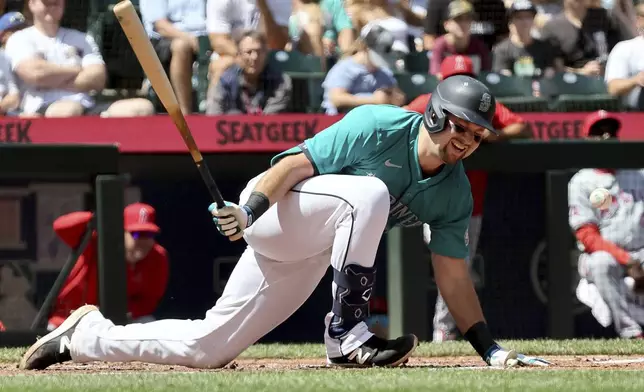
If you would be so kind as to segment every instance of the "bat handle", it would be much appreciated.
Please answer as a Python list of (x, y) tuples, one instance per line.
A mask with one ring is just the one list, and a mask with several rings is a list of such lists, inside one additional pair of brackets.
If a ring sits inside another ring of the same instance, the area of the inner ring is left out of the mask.
[(207, 165), (205, 165), (203, 161), (196, 162), (198, 170), (210, 193), (213, 199), (218, 207), (223, 207), (225, 204), (223, 197), (216, 184), (209, 170)]

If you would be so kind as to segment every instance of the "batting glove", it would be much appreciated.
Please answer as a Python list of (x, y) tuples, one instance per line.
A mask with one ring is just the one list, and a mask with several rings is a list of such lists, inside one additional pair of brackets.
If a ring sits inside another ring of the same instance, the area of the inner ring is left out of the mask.
[(507, 368), (519, 366), (550, 366), (549, 362), (540, 358), (527, 356), (520, 354), (513, 350), (508, 351), (497, 346), (496, 348), (493, 348), (486, 358), (486, 362), (492, 367)]
[(235, 241), (243, 237), (244, 229), (247, 229), (249, 218), (249, 211), (245, 208), (230, 202), (225, 202), (226, 205), (222, 208), (218, 208), (216, 203), (211, 204), (208, 209), (211, 213), (213, 217), (213, 221), (220, 233), (228, 237), (231, 241)]
[(551, 363), (541, 358), (536, 357), (526, 356), (522, 354), (517, 354), (517, 358), (520, 366), (549, 366)]
[(517, 365), (518, 361), (517, 354), (514, 350), (507, 351), (498, 346), (496, 346), (489, 350), (489, 353), (485, 356), (485, 360), (488, 365), (492, 367), (501, 368), (513, 367)]

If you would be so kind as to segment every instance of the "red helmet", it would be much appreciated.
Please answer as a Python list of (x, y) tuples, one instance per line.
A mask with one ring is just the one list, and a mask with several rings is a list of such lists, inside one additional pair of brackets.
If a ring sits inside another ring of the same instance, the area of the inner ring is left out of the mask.
[(599, 110), (588, 115), (585, 119), (583, 124), (582, 133), (582, 137), (597, 136), (601, 136), (608, 133), (612, 138), (617, 137), (621, 126), (621, 122), (617, 116), (613, 113), (608, 112), (604, 110)]

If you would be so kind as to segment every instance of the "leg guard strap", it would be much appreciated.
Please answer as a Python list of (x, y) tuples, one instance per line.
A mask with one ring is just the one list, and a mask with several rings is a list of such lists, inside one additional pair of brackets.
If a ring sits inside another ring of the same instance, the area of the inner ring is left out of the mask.
[(358, 265), (349, 265), (342, 271), (334, 270), (334, 281), (337, 286), (337, 289), (332, 310), (335, 315), (349, 322), (353, 321), (358, 322), (363, 320), (369, 316), (369, 301), (371, 297), (375, 281), (376, 269), (363, 267)]

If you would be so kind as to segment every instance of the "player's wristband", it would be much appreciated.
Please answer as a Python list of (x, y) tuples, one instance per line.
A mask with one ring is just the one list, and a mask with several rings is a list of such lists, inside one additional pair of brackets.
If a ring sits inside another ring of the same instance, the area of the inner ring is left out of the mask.
[(469, 342), (480, 356), (485, 360), (491, 355), (492, 350), (500, 346), (494, 341), (487, 325), (485, 322), (479, 322), (470, 327), (464, 336)]
[(245, 205), (243, 207), (246, 211), (248, 215), (248, 220), (247, 227), (251, 226), (254, 222), (270, 208), (270, 201), (267, 196), (260, 192), (253, 191)]

